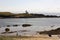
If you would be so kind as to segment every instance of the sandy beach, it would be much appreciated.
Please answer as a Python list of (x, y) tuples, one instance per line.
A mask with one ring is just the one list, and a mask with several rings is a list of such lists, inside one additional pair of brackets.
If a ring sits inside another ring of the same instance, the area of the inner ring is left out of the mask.
[(60, 40), (60, 38), (56, 35), (52, 35), (54, 36), (50, 37), (47, 35), (39, 35), (41, 36), (37, 36), (29, 37), (24, 37), (20, 38), (22, 37), (12, 38), (15, 40)]
[(52, 38), (21, 38), (23, 39), (18, 38), (14, 38), (14, 40), (60, 40), (60, 39)]
[(26, 36), (6, 36), (8, 35), (4, 36), (0, 36), (0, 39), (7, 40), (60, 40), (60, 37), (57, 35), (52, 35), (52, 37), (48, 37), (50, 36), (43, 34), (45, 35), (41, 34), (43, 35), (38, 35)]

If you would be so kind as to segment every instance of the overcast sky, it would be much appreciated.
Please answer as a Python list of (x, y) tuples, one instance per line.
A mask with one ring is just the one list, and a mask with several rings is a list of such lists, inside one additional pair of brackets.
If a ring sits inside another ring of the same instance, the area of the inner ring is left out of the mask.
[(53, 13), (57, 12), (55, 13), (60, 13), (60, 0), (0, 0), (0, 11), (4, 11), (15, 12), (25, 12), (23, 11), (28, 10), (28, 12), (38, 12), (36, 13), (43, 12), (55, 12)]

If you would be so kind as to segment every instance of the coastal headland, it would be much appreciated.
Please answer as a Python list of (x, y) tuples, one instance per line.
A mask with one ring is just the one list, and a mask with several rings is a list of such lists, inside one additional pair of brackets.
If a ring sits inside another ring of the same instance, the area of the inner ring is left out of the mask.
[(20, 13), (16, 14), (9, 12), (0, 12), (0, 18), (59, 18), (60, 16), (54, 15), (47, 15), (39, 13), (40, 14), (36, 13), (30, 13), (26, 11), (24, 12), (26, 13)]

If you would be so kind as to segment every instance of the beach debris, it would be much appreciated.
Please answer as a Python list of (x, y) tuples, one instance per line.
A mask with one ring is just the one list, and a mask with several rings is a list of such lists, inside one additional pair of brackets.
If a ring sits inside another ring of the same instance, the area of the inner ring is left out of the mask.
[(22, 27), (26, 27), (33, 26), (31, 24), (23, 24)]
[(50, 37), (52, 37), (52, 35), (50, 34), (47, 35)]

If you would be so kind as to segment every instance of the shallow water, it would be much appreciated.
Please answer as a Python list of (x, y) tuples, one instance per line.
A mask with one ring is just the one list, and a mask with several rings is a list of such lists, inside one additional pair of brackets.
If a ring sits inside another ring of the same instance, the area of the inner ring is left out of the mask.
[[(0, 27), (3, 27), (1, 28), (0, 28), (0, 32), (5, 31), (6, 25), (11, 25), (10, 30), (10, 31), (14, 30), (12, 31), (17, 30), (19, 30), (17, 31), (22, 30), (29, 30), (33, 32), (37, 31), (41, 31), (48, 30), (55, 29), (59, 27), (60, 27), (60, 18), (12, 18), (14, 19), (10, 18), (12, 19), (0, 19)], [(31, 24), (33, 26), (27, 27), (22, 27), (22, 24)], [(16, 24), (20, 26), (18, 26), (13, 28), (13, 26), (11, 26)], [(55, 27), (50, 27), (53, 26)]]

